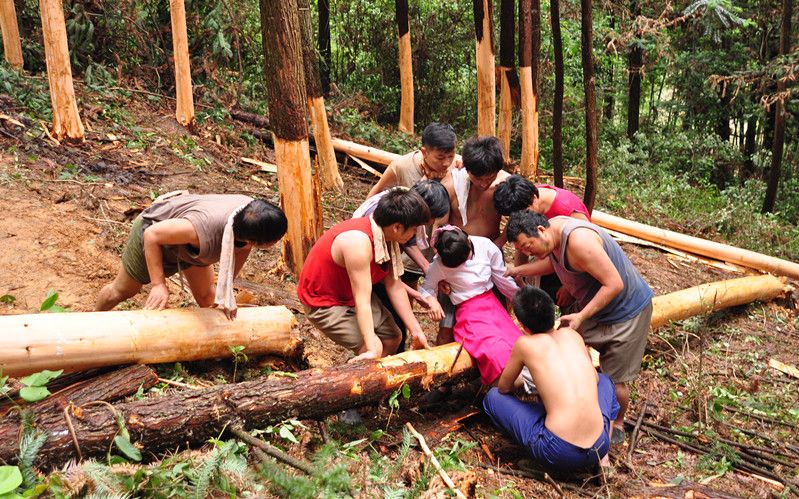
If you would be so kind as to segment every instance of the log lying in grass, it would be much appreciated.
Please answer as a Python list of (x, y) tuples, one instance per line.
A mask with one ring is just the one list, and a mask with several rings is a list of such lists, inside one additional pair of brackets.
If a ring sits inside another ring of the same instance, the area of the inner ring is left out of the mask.
[(182, 361), (232, 356), (229, 346), (244, 345), (246, 354), (262, 354), (293, 355), (299, 347), (299, 339), (291, 336), (291, 330), (296, 321), (292, 313), (284, 306), (239, 308), (237, 320), (231, 322), (217, 309), (182, 309), (158, 311), (128, 311), (0, 316), (0, 369), (5, 375), (18, 376), (46, 369), (54, 370), (77, 371), (101, 366)]
[[(292, 418), (317, 418), (342, 410), (375, 402), (408, 383), (415, 392), (473, 372), (472, 359), (454, 343), (428, 350), (407, 352), (373, 362), (349, 364), (299, 372), (296, 377), (274, 376), (237, 384), (227, 384), (115, 405), (115, 410), (122, 416), (134, 442), (140, 443), (146, 453), (176, 448), (187, 443), (201, 443), (219, 434), (228, 424), (235, 423), (250, 428)], [(91, 406), (70, 411), (70, 417), (83, 457), (105, 455), (119, 428), (115, 416), (107, 406)], [(43, 421), (37, 427), (49, 435), (40, 453), (38, 464), (49, 467), (61, 465), (76, 456), (73, 440), (64, 418)], [(0, 460), (9, 462), (16, 460), (18, 425), (10, 425), (0, 436)]]
[(635, 222), (594, 210), (592, 214), (593, 222), (603, 227), (654, 242), (696, 254), (788, 277), (799, 279), (799, 263), (792, 262), (774, 257), (712, 241), (675, 232)]

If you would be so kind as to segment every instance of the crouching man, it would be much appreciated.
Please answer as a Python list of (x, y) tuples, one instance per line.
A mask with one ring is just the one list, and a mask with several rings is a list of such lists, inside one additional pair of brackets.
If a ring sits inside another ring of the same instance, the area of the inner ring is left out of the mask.
[[(493, 423), (527, 449), (539, 464), (553, 471), (592, 471), (601, 461), (604, 466), (610, 446), (611, 423), (617, 416), (619, 409), (613, 382), (604, 374), (597, 375), (580, 333), (568, 328), (554, 330), (554, 302), (543, 290), (526, 285), (515, 296), (513, 302), (514, 312), (528, 335), (521, 337), (515, 342), (511, 356), (499, 380), (498, 387), (491, 389), (484, 399), (483, 406)], [(534, 404), (521, 401), (513, 395), (514, 383), (525, 366), (529, 369), (542, 402)]]

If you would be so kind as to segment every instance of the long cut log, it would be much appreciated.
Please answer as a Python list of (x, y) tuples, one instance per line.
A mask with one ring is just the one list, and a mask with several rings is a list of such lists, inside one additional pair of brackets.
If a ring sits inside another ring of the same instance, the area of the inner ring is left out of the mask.
[(39, 0), (46, 62), (52, 107), (53, 117), (53, 126), (52, 135), (57, 139), (65, 138), (75, 141), (82, 141), (84, 137), (84, 128), (80, 118), (74, 89), (62, 0)]
[(799, 264), (759, 253), (655, 227), (617, 217), (594, 209), (592, 213), (592, 220), (600, 226), (660, 244), (711, 258), (792, 278), (799, 279)]
[(209, 309), (177, 309), (158, 311), (124, 311), (57, 314), (35, 314), (0, 316), (0, 369), (5, 375), (18, 376), (46, 369), (54, 370), (79, 371), (102, 366), (183, 361), (232, 356), (228, 346), (244, 346), (247, 354), (269, 353), (288, 356), (297, 350), (299, 341), (291, 336), (291, 328), (296, 322), (292, 313), (284, 306), (241, 308), (235, 321), (228, 321), (220, 311)]
[(195, 116), (192, 89), (191, 75), (188, 46), (185, 5), (184, 0), (170, 0), (171, 29), (173, 44), (173, 53), (175, 69), (176, 103), (176, 119), (182, 126), (189, 126), (194, 122)]
[[(455, 343), (427, 350), (406, 352), (372, 362), (350, 364), (298, 372), (296, 378), (274, 376), (237, 384), (218, 385), (210, 388), (180, 392), (166, 397), (152, 398), (114, 405), (116, 411), (121, 414), (134, 442), (139, 443), (147, 453), (170, 449), (189, 443), (201, 443), (218, 434), (230, 423), (252, 428), (291, 418), (313, 419), (342, 410), (376, 402), (407, 383), (415, 391), (429, 388), (454, 377), (474, 373), (472, 359)], [(105, 455), (118, 429), (115, 415), (106, 407), (92, 406), (70, 412), (70, 416), (83, 457)], [(43, 421), (37, 427), (49, 435), (39, 455), (39, 464), (48, 467), (59, 466), (75, 457), (74, 443), (63, 418)], [(18, 443), (13, 427), (6, 438), (0, 438), (0, 459), (6, 462), (15, 461)]]
[(476, 40), (477, 87), (478, 97), (478, 120), (477, 129), (478, 135), (496, 135), (496, 93), (495, 56), (493, 38), (492, 3), (488, 0), (473, 0)]
[(19, 32), (15, 8), (13, 0), (0, 0), (0, 30), (2, 33), (5, 59), (10, 65), (21, 69), (23, 65), (23, 59)]

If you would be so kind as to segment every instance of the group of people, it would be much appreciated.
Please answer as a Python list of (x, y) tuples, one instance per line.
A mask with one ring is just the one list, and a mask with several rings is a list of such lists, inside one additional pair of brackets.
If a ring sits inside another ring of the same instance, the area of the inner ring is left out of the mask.
[[(403, 350), (408, 342), (412, 348), (428, 348), (428, 339), (414, 313), (414, 301), (439, 325), (436, 344), (458, 341), (475, 361), (483, 384), (490, 386), (482, 405), (493, 423), (521, 444), (543, 465), (560, 471), (591, 469), (607, 458), (610, 445), (624, 440), (623, 420), (629, 403), (629, 383), (638, 376), (652, 313), (652, 291), (616, 242), (601, 228), (591, 223), (591, 214), (574, 193), (504, 172), (503, 150), (496, 137), (475, 137), (466, 141), (459, 156), (456, 152), (456, 134), (450, 125), (434, 123), (424, 129), (421, 148), (393, 161), (352, 217), (326, 230), (310, 251), (298, 280), (297, 293), (309, 321), (332, 341), (354, 352), (351, 361), (377, 358)], [(252, 248), (272, 245), (286, 233), (286, 216), (273, 204), (244, 196), (180, 194), (157, 201), (135, 220), (123, 256), (123, 269), (98, 297), (97, 310), (107, 310), (135, 294), (148, 282), (154, 283), (144, 308), (163, 308), (168, 298), (165, 277), (181, 271), (200, 306), (220, 306), (231, 318), (236, 313), (231, 284)], [(586, 345), (599, 351), (602, 375), (594, 369)], [(515, 248), (514, 265), (506, 266), (503, 248), (509, 242)], [(536, 391), (541, 403), (529, 403), (515, 394)], [(212, 263), (220, 261), (219, 281), (214, 291)], [(556, 329), (555, 304), (561, 309), (560, 324)], [(512, 309), (521, 329), (507, 310)]]

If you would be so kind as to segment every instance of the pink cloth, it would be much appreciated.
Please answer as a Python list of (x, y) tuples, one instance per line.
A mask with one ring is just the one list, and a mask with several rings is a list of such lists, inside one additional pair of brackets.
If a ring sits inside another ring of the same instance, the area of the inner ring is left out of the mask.
[(453, 332), (455, 340), (463, 345), (464, 349), (470, 354), (477, 364), (484, 384), (489, 385), (498, 379), (505, 367), (510, 357), (514, 343), (522, 334), (509, 315), (491, 290), (462, 302), (456, 310), (456, 319)]
[(548, 220), (557, 216), (571, 216), (575, 211), (584, 214), (591, 222), (591, 216), (589, 211), (580, 198), (568, 190), (544, 184), (536, 184), (537, 189), (551, 189), (555, 191), (556, 195), (549, 209), (544, 215)]

